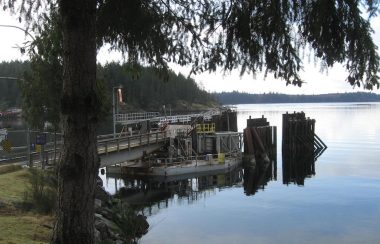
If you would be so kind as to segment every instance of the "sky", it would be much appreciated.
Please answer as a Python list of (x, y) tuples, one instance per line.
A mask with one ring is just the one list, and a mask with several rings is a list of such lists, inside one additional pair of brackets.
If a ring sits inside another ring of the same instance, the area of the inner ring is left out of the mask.
[[(210, 92), (237, 91), (252, 93), (268, 93), (273, 92), (291, 94), (319, 94), (364, 91), (362, 88), (352, 88), (346, 80), (347, 74), (342, 64), (335, 64), (334, 67), (322, 72), (319, 66), (315, 64), (313, 58), (305, 58), (303, 62), (304, 69), (300, 77), (306, 82), (301, 88), (290, 85), (286, 86), (285, 80), (276, 79), (270, 74), (266, 77), (261, 73), (246, 75), (240, 77), (238, 70), (227, 73), (220, 71), (212, 73), (206, 72), (192, 77), (197, 83), (201, 87)], [(13, 47), (21, 45), (26, 41), (31, 39), (25, 35), (20, 29), (0, 27), (0, 61), (25, 60), (29, 57), (20, 54), (19, 50)], [(116, 52), (110, 52), (106, 46), (100, 50), (97, 57), (98, 61), (103, 64), (107, 62), (116, 61), (123, 62), (123, 58), (121, 54)], [(14, 16), (10, 16), (7, 12), (0, 11), (0, 25), (15, 25), (23, 28), (23, 24), (18, 22)], [(375, 17), (371, 22), (372, 27), (375, 32), (373, 36), (376, 45), (380, 47), (380, 17)], [(190, 68), (172, 64), (171, 67), (175, 72), (181, 72), (186, 76), (189, 74)], [(380, 94), (380, 90), (374, 90), (375, 93)]]

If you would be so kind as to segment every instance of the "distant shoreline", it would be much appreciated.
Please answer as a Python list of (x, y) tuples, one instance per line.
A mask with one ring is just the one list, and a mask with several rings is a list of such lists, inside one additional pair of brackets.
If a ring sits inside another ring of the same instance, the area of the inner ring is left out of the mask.
[(213, 96), (223, 105), (227, 104), (231, 105), (242, 104), (264, 104), (287, 103), (341, 103), (364, 102), (380, 102), (380, 95), (373, 93), (362, 92), (348, 93), (337, 93), (314, 95), (292, 95), (276, 93), (260, 94), (252, 94), (237, 92), (223, 92), (221, 93), (213, 93)]

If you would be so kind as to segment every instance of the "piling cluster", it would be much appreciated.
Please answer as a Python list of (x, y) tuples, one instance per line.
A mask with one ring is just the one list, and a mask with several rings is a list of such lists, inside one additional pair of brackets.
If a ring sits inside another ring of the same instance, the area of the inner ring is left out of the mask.
[(244, 130), (244, 143), (245, 161), (250, 162), (251, 164), (255, 161), (262, 161), (269, 162), (271, 158), (275, 158), (276, 152), (277, 130), (277, 126), (270, 126), (266, 118), (262, 117), (263, 118), (256, 118), (252, 119), (250, 116), (247, 120), (247, 126)]
[(283, 128), (282, 135), (282, 154), (283, 176), (283, 183), (285, 184), (294, 183), (298, 185), (304, 185), (305, 178), (315, 175), (315, 161), (319, 156), (327, 147), (319, 138), (315, 133), (315, 120), (306, 117), (304, 112), (290, 113), (283, 114), (283, 119), (282, 124)]
[[(282, 119), (282, 160), (283, 184), (294, 183), (298, 185), (303, 185), (305, 178), (315, 175), (315, 161), (323, 152), (327, 147), (319, 137), (315, 133), (315, 120), (306, 117), (304, 112), (284, 113)], [(251, 118), (247, 119), (247, 126), (244, 132), (244, 160), (247, 179), (246, 193), (254, 194), (257, 189), (264, 186), (270, 180), (276, 177), (276, 172), (277, 166), (276, 162), (277, 154), (276, 156), (277, 127), (268, 125), (270, 124), (263, 115), (261, 118)]]

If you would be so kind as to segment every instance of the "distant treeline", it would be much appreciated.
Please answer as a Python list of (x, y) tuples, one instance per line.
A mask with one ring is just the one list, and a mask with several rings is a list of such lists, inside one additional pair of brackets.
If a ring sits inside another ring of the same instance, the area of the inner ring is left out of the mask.
[[(216, 99), (211, 95), (205, 91), (199, 88), (195, 81), (180, 74), (178, 75), (171, 71), (163, 78), (152, 68), (145, 68), (143, 67), (138, 70), (132, 70), (126, 65), (115, 63), (110, 63), (103, 66), (98, 65), (98, 78), (104, 81), (107, 88), (108, 97), (112, 99), (112, 87), (123, 85), (123, 92), (126, 104), (126, 108), (133, 110), (159, 110), (164, 104), (168, 108), (180, 110), (185, 109), (195, 109), (210, 106), (217, 104)], [(21, 93), (17, 81), (12, 78), (17, 78), (24, 79), (24, 72), (30, 72), (30, 62), (23, 62), (16, 61), (12, 62), (4, 62), (0, 63), (0, 89), (0, 111), (12, 107), (21, 107)], [(12, 77), (9, 79), (4, 77)]]
[(233, 91), (235, 92), (231, 92), (213, 93), (213, 94), (221, 104), (243, 104), (266, 103), (312, 103), (335, 102), (380, 102), (380, 95), (372, 93), (363, 92), (347, 93), (336, 93), (316, 95), (290, 95), (277, 93), (257, 94), (252, 94), (239, 92)]

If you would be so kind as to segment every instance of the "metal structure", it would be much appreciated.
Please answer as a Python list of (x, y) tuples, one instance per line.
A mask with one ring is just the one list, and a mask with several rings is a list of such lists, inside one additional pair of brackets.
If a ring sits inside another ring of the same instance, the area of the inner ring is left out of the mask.
[(190, 123), (194, 119), (198, 118), (202, 118), (206, 121), (212, 120), (212, 116), (221, 114), (221, 109), (212, 109), (202, 113), (189, 114), (183, 115), (161, 116), (159, 112), (132, 113), (124, 114), (115, 114), (115, 123), (119, 123), (125, 125), (137, 123), (144, 121), (149, 120), (153, 122), (164, 123)]
[[(166, 131), (157, 131), (151, 133), (134, 135), (120, 134), (118, 138), (113, 138), (114, 134), (98, 136), (98, 153), (101, 159), (101, 167), (136, 159), (142, 157), (143, 154), (151, 152), (162, 146), (167, 140)], [(21, 147), (15, 148), (13, 152), (6, 157), (0, 160), (0, 164), (8, 164), (12, 163), (27, 164), (29, 161), (29, 157), (31, 162), (40, 162), (40, 152), (35, 152), (29, 153), (25, 151), (26, 147)], [(46, 143), (45, 148), (46, 158), (50, 160), (54, 160), (54, 147), (53, 143)], [(56, 150), (59, 150), (62, 144), (62, 141), (58, 141)], [(57, 159), (61, 156), (60, 153), (56, 155)], [(1, 149), (0, 153), (2, 153)]]
[(149, 120), (156, 118), (158, 118), (160, 114), (159, 112), (146, 112), (142, 113), (136, 113), (120, 114), (116, 114), (115, 117), (116, 123), (118, 123), (126, 125), (131, 124), (138, 123), (142, 121)]

